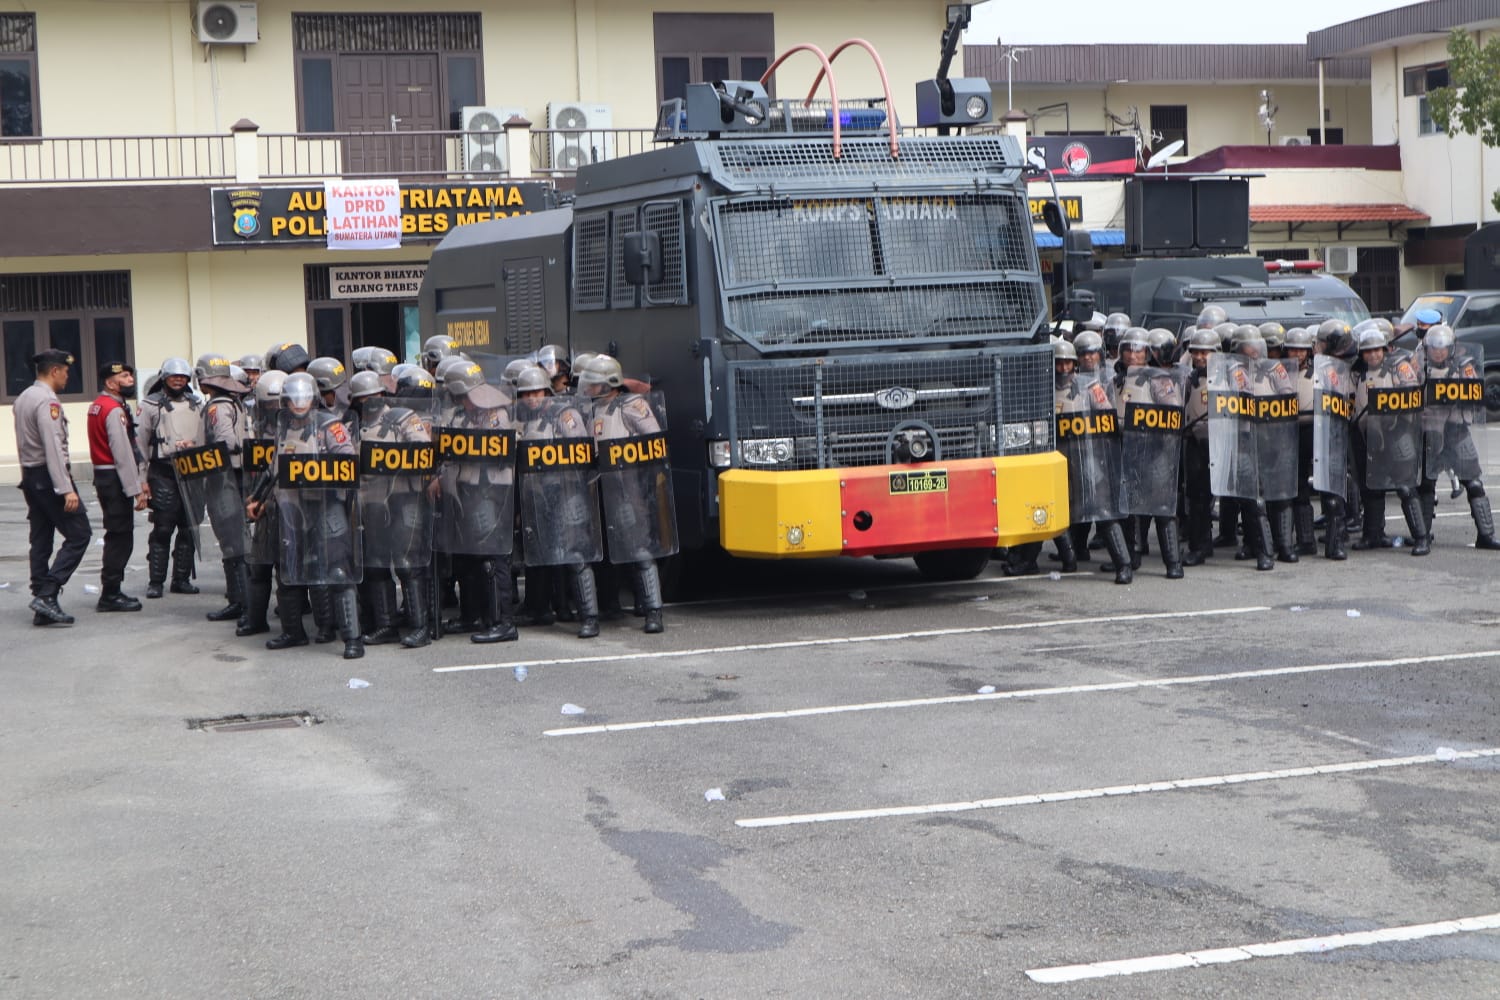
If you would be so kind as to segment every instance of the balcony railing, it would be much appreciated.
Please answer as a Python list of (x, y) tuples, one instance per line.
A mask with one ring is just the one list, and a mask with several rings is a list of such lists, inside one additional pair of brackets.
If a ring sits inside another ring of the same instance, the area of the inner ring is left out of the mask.
[(518, 147), (529, 150), (529, 162), (517, 171), (508, 160), (505, 132), (424, 131), (152, 136), (48, 137), (0, 140), (0, 185), (25, 185), (209, 183), (288, 183), (340, 177), (390, 177), (416, 179), (553, 178), (572, 175), (580, 165), (637, 153), (652, 147), (651, 129), (533, 130)]

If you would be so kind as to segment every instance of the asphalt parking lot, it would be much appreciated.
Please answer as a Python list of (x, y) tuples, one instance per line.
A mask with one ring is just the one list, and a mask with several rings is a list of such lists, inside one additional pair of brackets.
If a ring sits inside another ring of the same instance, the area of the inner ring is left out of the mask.
[[(1496, 554), (1474, 551), (1467, 510), (1444, 498), (1432, 557), (1396, 550), (1256, 571), (1224, 556), (1172, 583), (1151, 560), (1129, 588), (1098, 572), (928, 585), (904, 562), (734, 567), (697, 602), (668, 608), (666, 635), (644, 637), (629, 618), (582, 643), (558, 625), (488, 648), (449, 638), (425, 650), (372, 649), (364, 661), (341, 661), (336, 644), (274, 654), (201, 616), (221, 604), (217, 562), (201, 567), (202, 595), (149, 601), (143, 614), (96, 616), (83, 586), (97, 583), (97, 548), (63, 597), (80, 622), (69, 629), (33, 629), (25, 610), (25, 515), (18, 490), (0, 498), (1, 754), (0, 997), (1202, 997), (1206, 996), (1491, 997), (1500, 992), (1500, 697)], [(190, 728), (195, 720), (305, 712), (313, 724), (226, 732)], [(126, 591), (143, 592), (143, 570), (127, 575)]]

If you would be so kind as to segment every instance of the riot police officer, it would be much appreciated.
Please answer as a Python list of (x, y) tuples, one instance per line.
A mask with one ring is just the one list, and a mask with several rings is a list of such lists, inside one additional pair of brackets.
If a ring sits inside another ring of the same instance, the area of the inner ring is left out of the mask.
[(1213, 556), (1214, 544), (1212, 513), (1214, 497), (1211, 486), (1208, 419), (1209, 405), (1208, 363), (1211, 356), (1219, 351), (1221, 337), (1213, 328), (1199, 328), (1190, 337), (1187, 343), (1189, 365), (1184, 393), (1184, 502), (1188, 550), (1183, 560), (1185, 566), (1197, 566)]
[(1390, 357), (1384, 332), (1374, 326), (1361, 332), (1356, 343), (1361, 362), (1355, 367), (1355, 453), (1364, 510), (1362, 538), (1353, 546), (1357, 549), (1389, 547), (1391, 543), (1384, 533), (1385, 493), (1394, 490), (1400, 500), (1413, 542), (1412, 555), (1421, 557), (1430, 553), (1430, 541), (1419, 497), (1422, 457), (1421, 392), (1420, 377), (1408, 357)]
[(429, 374), (436, 376), (438, 365), (444, 359), (458, 353), (459, 347), (458, 342), (444, 335), (435, 335), (427, 339), (424, 343), (421, 358), (421, 364)]
[(347, 386), (349, 372), (337, 358), (322, 356), (311, 360), (306, 372), (313, 376), (317, 384), (322, 408), (333, 415), (351, 429), (358, 425), (358, 414), (350, 404)]
[(247, 576), (244, 613), (237, 623), (236, 635), (243, 637), (269, 632), (268, 612), (272, 588), (273, 570), (279, 559), (279, 523), (274, 504), (255, 504), (254, 498), (267, 496), (275, 477), (274, 454), (282, 391), (287, 375), (279, 370), (270, 370), (263, 373), (255, 388), (256, 403), (254, 423), (243, 453), (247, 508), (258, 507), (259, 517), (252, 523), (250, 544), (246, 554)]
[(1127, 367), (1117, 379), (1117, 405), (1121, 420), (1122, 464), (1121, 510), (1134, 525), (1127, 538), (1134, 535), (1136, 559), (1147, 551), (1146, 535), (1154, 519), (1158, 545), (1169, 580), (1184, 577), (1177, 521), (1179, 468), (1182, 447), (1183, 397), (1177, 371), (1149, 365), (1149, 334), (1138, 327), (1126, 332), (1121, 341), (1121, 362)]
[(517, 419), (522, 457), (520, 492), (525, 558), (528, 566), (562, 567), (571, 579), (579, 606), (579, 638), (593, 638), (599, 634), (599, 603), (591, 564), (603, 558), (602, 541), (597, 516), (598, 503), (592, 472), (593, 434), (583, 409), (589, 405), (575, 397), (553, 397), (548, 373), (540, 368), (524, 370), (517, 379)]
[[(237, 621), (244, 613), (248, 582), (248, 568), (245, 557), (247, 539), (242, 482), (242, 461), (245, 436), (245, 414), (241, 399), (247, 390), (232, 377), (232, 368), (226, 360), (216, 355), (204, 355), (198, 359), (195, 371), (200, 390), (206, 397), (204, 412), (204, 444), (210, 447), (219, 446), (230, 466), (210, 470), (191, 482), (184, 480), (180, 483), (185, 495), (199, 495), (219, 545), (226, 584), (226, 607), (206, 615), (209, 621)], [(196, 496), (191, 514), (198, 510)]]
[(567, 391), (571, 369), (568, 355), (565, 349), (558, 345), (548, 344), (538, 349), (534, 356), (534, 362), (548, 374), (554, 394), (562, 394)]
[(191, 581), (194, 565), (193, 517), (180, 490), (172, 459), (178, 452), (203, 445), (203, 405), (199, 399), (187, 391), (193, 370), (185, 359), (174, 357), (164, 360), (160, 372), (159, 388), (141, 401), (138, 439), (147, 462), (147, 480), (150, 492), (149, 508), (152, 527), (148, 540), (148, 598), (162, 598), (170, 561), (172, 594), (195, 594), (200, 591)]
[[(366, 646), (399, 642), (409, 649), (429, 644), (428, 612), (431, 600), (432, 512), (426, 492), (433, 473), (431, 382), (424, 374), (428, 395), (423, 401), (414, 394), (396, 402), (387, 397), (380, 373), (369, 369), (357, 372), (349, 382), (351, 403), (358, 410), (361, 459), (359, 478), (364, 531), (364, 602), (371, 610), (371, 627), (362, 635)], [(400, 631), (396, 585), (398, 577), (405, 595), (412, 628), (404, 634)]]
[(1500, 541), (1496, 540), (1491, 506), (1482, 482), (1482, 458), (1470, 428), (1484, 423), (1484, 361), (1465, 345), (1459, 345), (1451, 328), (1439, 323), (1428, 331), (1419, 349), (1425, 393), (1423, 412), (1424, 473), (1420, 491), (1423, 515), (1430, 534), (1435, 508), (1435, 492), (1438, 475), (1451, 468), (1467, 494), (1476, 532), (1476, 549), (1500, 550)]
[[(364, 656), (354, 587), (361, 575), (362, 553), (357, 544), (356, 441), (344, 424), (316, 406), (318, 393), (316, 379), (304, 372), (288, 377), (282, 387), (282, 403), (276, 442), (278, 471), (271, 493), (279, 516), (280, 549), (277, 601), (282, 633), (266, 642), (267, 649), (280, 650), (308, 644), (302, 620), (311, 587), (328, 593), (334, 622), (344, 643), (343, 657), (350, 660)], [(253, 518), (259, 515), (262, 498), (257, 497), (248, 508)]]
[(663, 406), (644, 395), (622, 391), (622, 369), (617, 359), (603, 353), (588, 360), (578, 373), (580, 390), (593, 401), (593, 434), (599, 446), (600, 475), (609, 562), (634, 566), (633, 586), (638, 613), (644, 612), (644, 633), (663, 633), (661, 591), (656, 560), (676, 554), (678, 549), (670, 469), (667, 459)]
[(481, 367), (472, 362), (459, 366), (447, 366), (444, 389), (458, 404), (445, 426), (447, 436), (460, 443), (439, 456), (442, 460), (436, 542), (438, 550), (451, 555), (452, 571), (461, 583), (461, 619), (473, 614), (472, 620), (455, 622), (470, 627), (472, 643), (514, 642), (518, 636), (513, 617), (513, 598), (510, 559), (514, 541), (514, 423), (505, 395), (486, 382)]
[[(1121, 474), (1117, 409), (1101, 371), (1079, 371), (1070, 376), (1056, 375), (1055, 404), (1058, 447), (1067, 460), (1073, 550), (1079, 558), (1085, 552), (1090, 525), (1097, 525), (1114, 563), (1116, 584), (1129, 584), (1133, 580), (1132, 561), (1120, 524), (1119, 486)], [(1088, 334), (1080, 334), (1073, 344), (1076, 352), (1078, 341)]]

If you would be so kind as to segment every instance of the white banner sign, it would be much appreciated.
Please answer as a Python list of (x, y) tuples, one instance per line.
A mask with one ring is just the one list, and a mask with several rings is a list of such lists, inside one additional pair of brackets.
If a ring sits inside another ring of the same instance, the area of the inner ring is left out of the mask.
[(398, 180), (325, 181), (325, 204), (327, 223), (327, 247), (332, 250), (359, 250), (392, 249), (401, 247), (401, 200)]
[(346, 299), (416, 299), (427, 264), (406, 264), (359, 267), (329, 267), (330, 297), (335, 300)]

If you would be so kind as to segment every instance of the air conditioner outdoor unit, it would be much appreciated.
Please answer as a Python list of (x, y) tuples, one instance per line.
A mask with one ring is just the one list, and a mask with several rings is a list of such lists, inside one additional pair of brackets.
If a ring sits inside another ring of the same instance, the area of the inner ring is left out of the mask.
[(504, 123), (514, 116), (524, 116), (523, 108), (465, 106), (461, 110), (463, 171), (466, 174), (504, 173), (506, 169), (506, 149)]
[(259, 41), (257, 3), (250, 0), (199, 0), (195, 9), (195, 23), (197, 38), (202, 44), (253, 44)]
[(611, 107), (605, 104), (574, 102), (550, 102), (548, 106), (548, 128), (553, 131), (550, 160), (552, 169), (558, 171), (574, 171), (584, 164), (604, 161), (614, 158), (614, 139)]
[(1308, 146), (1313, 145), (1312, 139), (1306, 136), (1288, 135), (1280, 138), (1280, 144), (1284, 146)]
[(1340, 275), (1353, 274), (1357, 272), (1357, 247), (1349, 245), (1331, 245), (1323, 248), (1325, 270), (1330, 274)]

